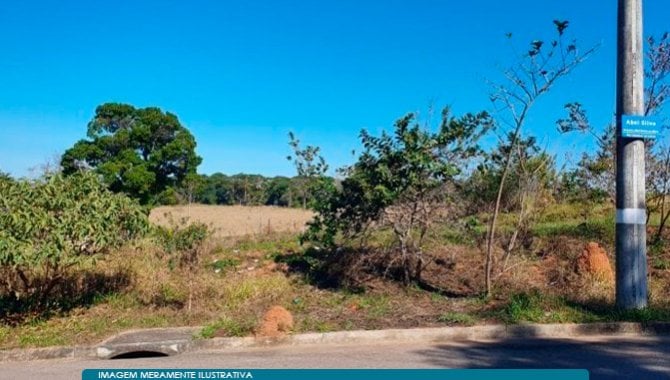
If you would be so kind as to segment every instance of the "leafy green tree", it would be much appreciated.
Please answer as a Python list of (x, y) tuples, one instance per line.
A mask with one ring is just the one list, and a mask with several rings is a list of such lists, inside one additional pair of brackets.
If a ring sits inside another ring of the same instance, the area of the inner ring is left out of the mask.
[(0, 288), (22, 301), (32, 300), (45, 307), (51, 293), (69, 270), (85, 263), (90, 262), (149, 230), (147, 216), (138, 204), (124, 195), (111, 193), (93, 172), (82, 172), (69, 176), (55, 175), (39, 180), (0, 181), (0, 269), (4, 276)]
[[(220, 173), (216, 173), (209, 176), (203, 175), (195, 182), (194, 196), (194, 200), (199, 203), (208, 204), (230, 205), (234, 204), (259, 206), (264, 205), (288, 207), (299, 207), (304, 204), (311, 205), (315, 200), (315, 193), (309, 192), (315, 189), (305, 189), (306, 178), (297, 176), (292, 178), (279, 176), (275, 177), (266, 177), (258, 175), (242, 174), (227, 176)], [(186, 189), (182, 188), (180, 192), (185, 194)], [(328, 180), (332, 182), (333, 178)]]
[(286, 177), (278, 176), (265, 181), (264, 192), (265, 205), (280, 206), (291, 206), (292, 204), (290, 189), (291, 183), (291, 179)]
[(206, 176), (202, 175), (192, 172), (193, 173), (188, 173), (182, 182), (180, 187), (177, 192), (179, 196), (180, 203), (190, 204), (198, 201), (203, 191), (207, 181)]
[(264, 185), (266, 180), (263, 176), (254, 174), (244, 174), (240, 173), (229, 177), (232, 200), (233, 204), (246, 205), (259, 205), (264, 204)]
[(136, 108), (128, 104), (108, 103), (96, 108), (95, 116), (88, 125), (87, 138), (79, 141), (62, 155), (61, 165), (66, 176), (84, 169), (92, 168), (101, 175), (111, 190), (115, 192), (123, 192), (145, 204), (153, 202), (161, 197), (161, 193), (170, 190), (175, 191), (189, 174), (194, 174), (202, 159), (195, 153), (196, 142), (193, 136), (179, 121), (177, 116), (154, 107), (144, 108)]
[(233, 203), (231, 194), (232, 192), (230, 180), (227, 176), (221, 173), (215, 173), (209, 176), (205, 176), (205, 182), (197, 197), (198, 202), (208, 204), (229, 205)]
[(437, 132), (433, 132), (419, 125), (414, 114), (410, 114), (397, 121), (392, 135), (384, 133), (378, 138), (365, 131), (361, 131), (361, 140), (365, 150), (354, 165), (344, 171), (349, 175), (341, 182), (341, 189), (331, 188), (330, 197), (319, 199), (315, 208), (317, 214), (305, 237), (334, 246), (336, 234), (341, 234), (347, 239), (363, 236), (373, 227), (390, 227), (395, 237), (394, 248), (397, 255), (393, 261), (398, 262), (402, 272), (403, 281), (407, 284), (413, 282), (422, 283), (421, 275), (424, 266), (423, 241), (430, 226), (450, 210), (448, 206), (454, 198), (453, 186), (456, 179), (472, 160), (482, 153), (477, 143), (492, 125), (488, 113), (468, 114), (460, 118), (454, 118), (446, 108), (442, 115), (442, 122)]

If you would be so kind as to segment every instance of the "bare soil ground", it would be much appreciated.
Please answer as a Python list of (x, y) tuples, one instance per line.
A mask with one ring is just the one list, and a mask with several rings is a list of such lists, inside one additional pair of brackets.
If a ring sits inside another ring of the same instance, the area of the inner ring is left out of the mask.
[(221, 237), (268, 234), (279, 232), (299, 232), (303, 230), (307, 222), (311, 219), (313, 214), (309, 211), (300, 209), (265, 206), (250, 207), (244, 206), (222, 206), (193, 204), (182, 206), (164, 206), (153, 209), (150, 215), (151, 222), (161, 225), (169, 224), (171, 216), (176, 222), (183, 217), (210, 225), (215, 231), (215, 236)]

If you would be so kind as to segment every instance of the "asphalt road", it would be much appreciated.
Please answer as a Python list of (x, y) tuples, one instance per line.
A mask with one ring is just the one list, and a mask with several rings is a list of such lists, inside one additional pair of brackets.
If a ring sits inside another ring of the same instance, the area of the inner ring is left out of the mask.
[(25, 362), (0, 362), (0, 379), (47, 379), (60, 380), (81, 379), (81, 371), (86, 368), (238, 368), (242, 369), (261, 368), (553, 368), (584, 368), (590, 371), (592, 379), (670, 379), (670, 337), (642, 337), (616, 336), (612, 337), (592, 337), (576, 340), (535, 339), (437, 344), (425, 343), (399, 344), (304, 346), (259, 348), (239, 350), (215, 350), (192, 352), (173, 357), (114, 360), (85, 360), (63, 359)]

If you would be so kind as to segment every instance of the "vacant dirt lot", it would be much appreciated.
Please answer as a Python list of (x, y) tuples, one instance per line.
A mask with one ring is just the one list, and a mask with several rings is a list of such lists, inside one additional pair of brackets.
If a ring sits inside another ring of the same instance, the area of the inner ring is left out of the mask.
[(150, 216), (151, 222), (163, 225), (169, 223), (170, 215), (176, 221), (184, 217), (210, 225), (216, 230), (215, 235), (221, 237), (266, 234), (276, 232), (293, 232), (302, 231), (313, 214), (308, 210), (265, 206), (254, 207), (240, 206), (187, 205), (185, 206), (164, 206), (153, 209)]

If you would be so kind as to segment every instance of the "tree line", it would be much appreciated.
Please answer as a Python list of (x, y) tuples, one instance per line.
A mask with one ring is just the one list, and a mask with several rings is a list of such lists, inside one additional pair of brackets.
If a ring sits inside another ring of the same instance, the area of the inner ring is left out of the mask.
[(286, 177), (282, 176), (267, 177), (255, 174), (238, 174), (229, 176), (221, 173), (215, 173), (211, 175), (199, 175), (187, 182), (185, 187), (177, 190), (173, 203), (188, 201), (205, 204), (216, 205), (273, 206), (309, 208), (315, 201), (315, 195), (309, 191), (308, 184), (309, 180), (303, 176)]

